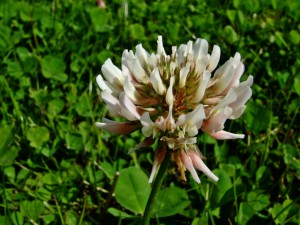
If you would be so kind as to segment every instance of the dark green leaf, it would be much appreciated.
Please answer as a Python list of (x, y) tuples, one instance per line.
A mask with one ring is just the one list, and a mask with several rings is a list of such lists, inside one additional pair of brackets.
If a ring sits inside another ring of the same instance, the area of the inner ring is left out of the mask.
[(164, 189), (163, 189), (159, 192), (155, 205), (152, 215), (153, 218), (156, 218), (165, 217), (177, 214), (183, 211), (190, 203), (188, 196), (185, 190), (177, 187), (172, 187)]

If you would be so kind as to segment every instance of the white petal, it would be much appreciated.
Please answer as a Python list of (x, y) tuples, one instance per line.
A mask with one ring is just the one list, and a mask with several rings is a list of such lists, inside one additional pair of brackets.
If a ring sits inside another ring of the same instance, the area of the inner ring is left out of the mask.
[(188, 136), (193, 137), (191, 136), (195, 136), (202, 125), (203, 120), (206, 118), (204, 109), (203, 105), (198, 105), (193, 111), (187, 114), (180, 115), (178, 118), (178, 120), (176, 123), (177, 126), (182, 126), (183, 128), (183, 132), (188, 132)]
[(196, 44), (195, 53), (195, 61), (198, 62), (196, 61), (202, 57), (202, 56), (206, 56), (208, 51), (208, 42), (204, 39), (198, 39), (195, 44)]
[(154, 89), (158, 95), (159, 94), (162, 95), (166, 92), (166, 88), (163, 82), (159, 73), (159, 72), (158, 68), (155, 68), (152, 72), (150, 76), (150, 80)]
[(175, 78), (173, 75), (170, 79), (170, 84), (167, 91), (166, 97), (166, 101), (168, 105), (172, 105), (174, 101), (173, 89), (174, 81), (175, 83)]
[(144, 99), (143, 98), (141, 95), (136, 89), (132, 83), (129, 77), (125, 77), (124, 86), (124, 90), (127, 96), (132, 102), (136, 104), (138, 103), (140, 99)]
[(105, 90), (106, 90), (111, 93), (113, 93), (113, 91), (104, 80), (101, 75), (99, 75), (96, 77), (96, 81), (98, 85), (102, 91)]
[(162, 36), (158, 36), (158, 38), (157, 45), (158, 43), (157, 49), (157, 53), (160, 55), (165, 57), (166, 55), (163, 45), (162, 38)]
[(153, 135), (153, 131), (155, 127), (155, 125), (153, 121), (151, 120), (149, 112), (144, 113), (141, 117), (140, 120), (140, 121), (143, 127), (142, 128), (142, 132), (145, 137), (151, 137), (149, 136)]
[(226, 120), (230, 117), (233, 111), (230, 107), (225, 107), (213, 113), (207, 120), (203, 121), (202, 129), (206, 132), (209, 133), (214, 133), (224, 129), (224, 124)]
[(211, 72), (216, 68), (219, 62), (221, 53), (220, 47), (216, 45), (214, 45), (208, 64), (209, 64), (207, 70)]
[(236, 134), (224, 131), (225, 130), (222, 130), (214, 133), (210, 133), (209, 135), (218, 140), (236, 139), (242, 139), (246, 136), (243, 134)]
[(149, 53), (143, 48), (141, 44), (140, 44), (136, 46), (136, 55), (140, 62), (140, 63), (144, 69), (148, 62)]
[(200, 83), (192, 100), (193, 103), (197, 103), (201, 101), (203, 97), (210, 80), (211, 74), (209, 71), (204, 71), (203, 76), (199, 79), (202, 79), (198, 82)]
[(121, 114), (126, 118), (129, 120), (133, 121), (134, 120), (139, 120), (141, 116), (139, 114), (136, 107), (126, 95), (124, 92), (122, 92), (119, 97), (119, 101), (121, 106)]
[(101, 69), (103, 75), (108, 82), (114, 87), (120, 89), (118, 90), (122, 90), (122, 87), (124, 80), (122, 73), (122, 71), (112, 63), (111, 59), (107, 59), (109, 60), (106, 60)]
[(187, 76), (190, 70), (190, 66), (187, 62), (187, 65), (184, 67), (180, 69), (180, 73), (179, 84), (179, 88), (181, 88), (185, 87)]
[(103, 100), (106, 104), (109, 111), (112, 117), (113, 116), (120, 116), (121, 110), (121, 106), (119, 100), (112, 95), (108, 89), (102, 91), (101, 96)]
[(131, 66), (129, 68), (137, 81), (143, 83), (147, 83), (149, 79), (147, 75), (146, 74), (145, 70), (143, 69), (138, 59), (136, 57), (135, 59), (127, 63)]

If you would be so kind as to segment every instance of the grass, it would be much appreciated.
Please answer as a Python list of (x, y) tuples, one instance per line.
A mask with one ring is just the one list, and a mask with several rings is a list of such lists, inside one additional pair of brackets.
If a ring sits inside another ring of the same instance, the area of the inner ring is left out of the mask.
[[(126, 136), (113, 136), (96, 128), (93, 124), (108, 113), (99, 96), (99, 91), (95, 81), (96, 75), (101, 73), (101, 66), (108, 57), (119, 66), (123, 49), (134, 49), (140, 42), (149, 52), (156, 51), (157, 36), (162, 35), (167, 53), (171, 51), (171, 46), (178, 45), (198, 37), (207, 39), (211, 49), (214, 43), (222, 49), (221, 63), (238, 51), (241, 53), (246, 69), (245, 74), (254, 76), (253, 95), (242, 118), (226, 125), (231, 131), (246, 133), (246, 139), (239, 141), (218, 142), (200, 134), (198, 143), (209, 165), (220, 178), (217, 184), (201, 176), (202, 183), (198, 185), (188, 176), (188, 182), (179, 181), (175, 167), (171, 166), (163, 184), (166, 195), (158, 204), (159, 209), (154, 216), (153, 224), (300, 224), (299, 189), (300, 169), (300, 127), (299, 123), (300, 79), (300, 25), (299, 2), (295, 0), (283, 1), (275, 0), (268, 2), (260, 0), (252, 1), (174, 1), (106, 1), (106, 9), (101, 9), (92, 1), (12, 1), (5, 0), (0, 2), (0, 104), (0, 169), (1, 174), (0, 199), (0, 224), (83, 224), (138, 224), (141, 218), (139, 207), (143, 207), (145, 197), (136, 194), (151, 187), (145, 182), (135, 186), (136, 190), (126, 189), (129, 184), (125, 176), (133, 177), (132, 183), (147, 179), (152, 166), (153, 150), (148, 147), (130, 155), (126, 153), (143, 138), (139, 132)], [(130, 202), (127, 198), (133, 195), (142, 202)], [(114, 175), (121, 170), (119, 179)]]

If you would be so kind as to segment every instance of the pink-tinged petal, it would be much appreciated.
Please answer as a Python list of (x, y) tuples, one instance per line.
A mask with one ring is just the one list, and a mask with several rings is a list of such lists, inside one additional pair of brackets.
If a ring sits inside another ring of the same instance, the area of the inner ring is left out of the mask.
[(200, 183), (200, 180), (195, 169), (193, 165), (193, 163), (189, 155), (188, 156), (184, 150), (180, 150), (180, 156), (182, 164), (186, 167), (185, 168), (189, 170), (194, 180), (198, 183)]
[(219, 179), (216, 175), (212, 173), (210, 169), (205, 165), (200, 156), (200, 155), (195, 152), (195, 151), (192, 150), (188, 152), (188, 153), (192, 161), (194, 167), (200, 171), (201, 171), (207, 176), (213, 180), (216, 181), (220, 180)]
[(224, 67), (220, 67), (215, 73), (216, 75), (214, 76), (218, 77), (218, 78), (215, 83), (211, 88), (210, 93), (212, 93), (214, 95), (218, 95), (220, 94), (227, 88), (231, 81), (233, 77), (234, 73), (234, 68), (232, 64), (230, 63)]
[(116, 88), (120, 91), (122, 90), (122, 88), (124, 80), (122, 73), (122, 71), (112, 63), (111, 59), (107, 59), (109, 60), (106, 60), (101, 69), (102, 73), (105, 78), (111, 85), (112, 86)]
[(167, 104), (169, 105), (173, 105), (174, 99), (173, 90), (173, 86), (175, 81), (175, 77), (173, 76), (171, 76), (170, 80), (170, 84), (167, 90), (166, 99)]
[(240, 63), (234, 71), (234, 74), (232, 80), (228, 86), (223, 92), (222, 95), (226, 95), (230, 89), (231, 88), (233, 87), (237, 87), (239, 85), (240, 81), (240, 79), (245, 69), (244, 65), (241, 61)]
[(153, 183), (152, 182), (157, 170), (157, 167), (160, 165), (164, 158), (167, 150), (165, 144), (160, 144), (162, 145), (159, 145), (155, 152), (154, 160), (152, 169), (151, 174), (149, 179), (149, 183)]
[(226, 107), (217, 111), (213, 114), (206, 120), (204, 120), (201, 129), (204, 131), (208, 133), (214, 133), (224, 129), (224, 124), (226, 120), (230, 117), (233, 111), (230, 107)]
[(242, 139), (246, 136), (243, 134), (236, 134), (224, 131), (225, 130), (222, 130), (214, 133), (209, 133), (210, 136), (218, 140), (237, 139)]
[(102, 99), (106, 104), (109, 111), (112, 117), (113, 116), (120, 116), (121, 110), (121, 106), (119, 100), (112, 95), (109, 90), (105, 89), (107, 90), (102, 91), (101, 95)]
[(190, 65), (188, 62), (187, 65), (184, 67), (180, 69), (179, 88), (184, 88), (185, 86), (187, 77), (190, 70)]
[(155, 141), (155, 139), (151, 138), (145, 138), (142, 142), (137, 145), (127, 153), (130, 154), (141, 148), (146, 147), (148, 147), (152, 145)]
[(224, 108), (229, 105), (233, 103), (237, 100), (238, 97), (236, 92), (234, 88), (230, 89), (226, 96), (210, 111), (210, 114), (212, 114), (217, 111)]
[(141, 116), (140, 115), (136, 107), (126, 95), (124, 92), (121, 92), (119, 99), (121, 107), (121, 114), (126, 118), (131, 121), (138, 120), (139, 120)]
[(161, 95), (165, 94), (166, 90), (166, 88), (163, 82), (159, 73), (159, 72), (158, 68), (155, 68), (152, 72), (150, 76), (150, 80), (154, 89), (157, 94)]
[(219, 62), (221, 53), (220, 47), (216, 45), (214, 45), (211, 55), (209, 59), (208, 66), (207, 70), (211, 72), (216, 68)]
[(197, 103), (201, 101), (204, 95), (206, 89), (208, 85), (210, 80), (211, 74), (209, 71), (204, 71), (202, 77), (200, 79), (200, 83), (192, 100), (193, 103)]
[(107, 118), (103, 118), (103, 122), (96, 122), (95, 125), (101, 129), (107, 131), (112, 134), (129, 134), (135, 131), (141, 127), (142, 126), (138, 123), (130, 122), (118, 122), (106, 119)]

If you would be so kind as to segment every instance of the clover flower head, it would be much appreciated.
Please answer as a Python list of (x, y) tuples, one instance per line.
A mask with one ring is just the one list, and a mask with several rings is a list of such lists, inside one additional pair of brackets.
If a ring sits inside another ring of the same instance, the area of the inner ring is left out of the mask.
[(186, 180), (185, 171), (189, 171), (196, 182), (201, 183), (196, 170), (201, 171), (216, 182), (218, 179), (203, 162), (204, 158), (196, 144), (199, 130), (208, 134), (218, 140), (244, 138), (244, 134), (236, 134), (225, 131), (224, 126), (227, 119), (233, 120), (239, 118), (246, 108), (245, 104), (252, 95), (251, 86), (254, 78), (250, 75), (246, 81), (239, 82), (244, 70), (244, 65), (241, 60), (241, 55), (237, 53), (216, 70), (221, 52), (218, 46), (214, 45), (211, 54), (208, 53), (208, 42), (203, 39), (198, 39), (194, 42), (190, 41), (186, 44), (182, 44), (178, 48), (174, 46), (170, 55), (167, 55), (164, 49), (161, 35), (158, 39), (157, 53), (148, 53), (140, 44), (136, 46), (136, 52), (126, 50), (123, 52), (121, 69), (114, 65), (109, 58), (102, 66), (102, 75), (98, 75), (96, 79), (101, 91), (102, 99), (106, 104), (111, 116), (125, 118), (126, 122), (117, 122), (104, 118), (102, 122), (95, 123), (98, 127), (113, 134), (129, 134), (140, 128), (145, 137), (144, 141), (138, 145), (131, 152), (139, 148), (153, 145), (155, 138), (160, 141), (154, 155), (154, 161), (149, 183), (153, 180), (155, 174), (167, 151), (171, 151), (172, 158), (177, 165), (182, 179)]

